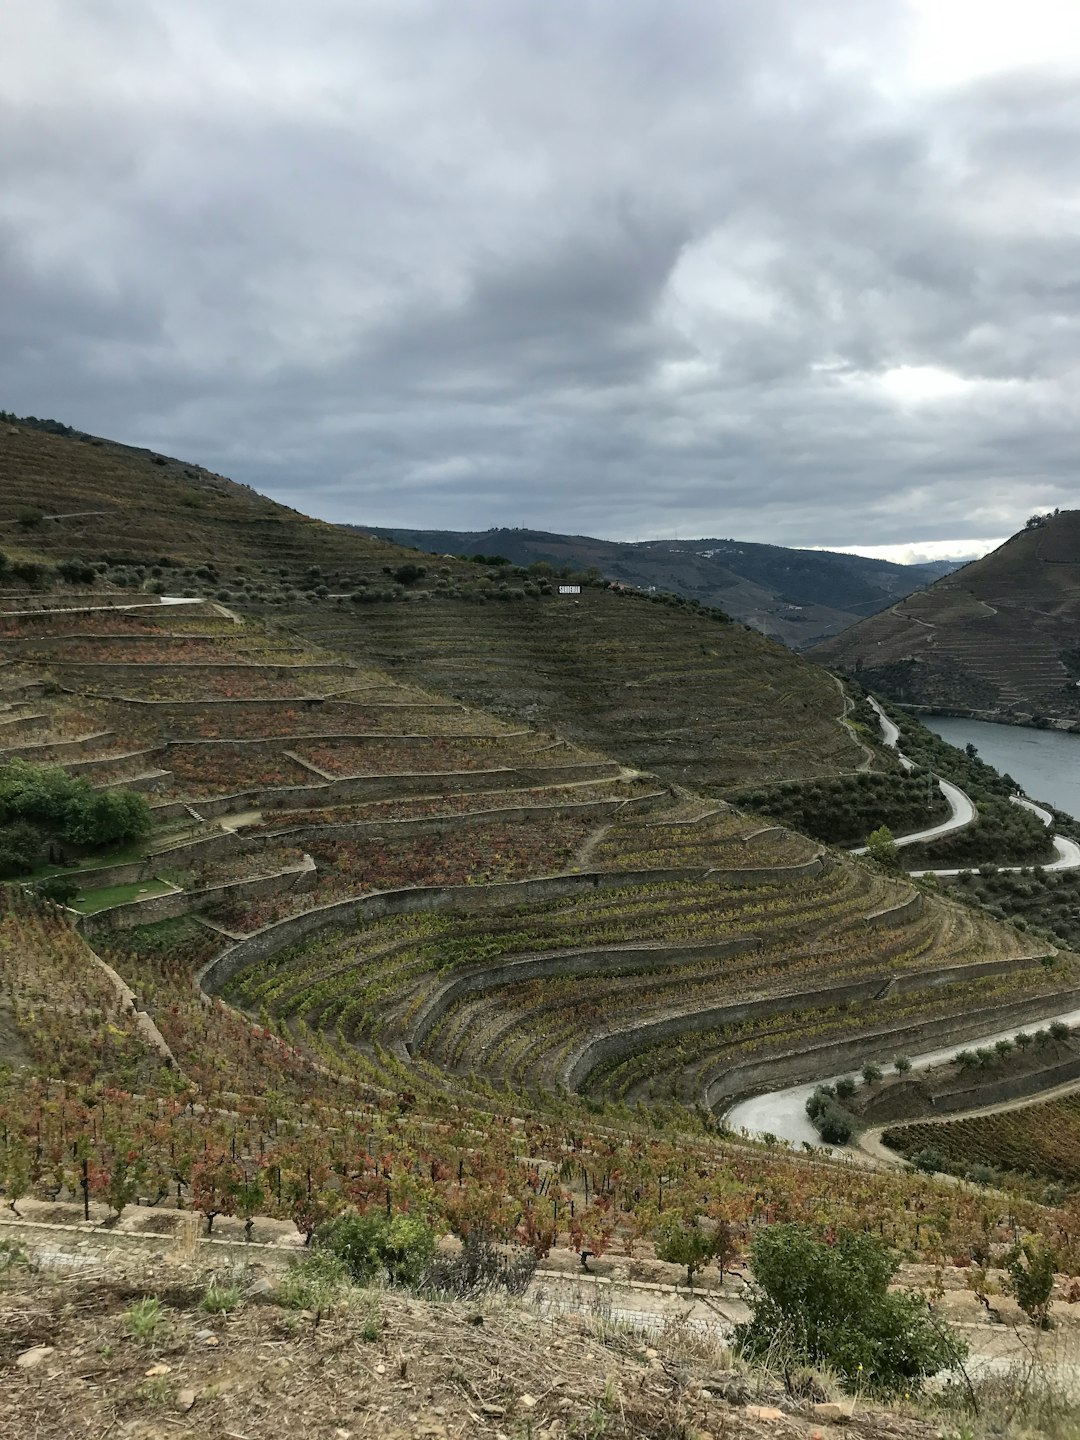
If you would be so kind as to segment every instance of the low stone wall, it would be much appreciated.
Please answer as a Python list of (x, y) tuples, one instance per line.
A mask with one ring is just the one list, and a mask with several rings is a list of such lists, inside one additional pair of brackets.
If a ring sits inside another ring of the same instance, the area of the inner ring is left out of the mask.
[(709, 868), (705, 875), (709, 881), (734, 886), (749, 886), (763, 884), (772, 884), (783, 886), (793, 884), (802, 879), (818, 876), (824, 872), (832, 862), (830, 857), (822, 852), (806, 861), (780, 867)]
[[(0, 716), (0, 738), (4, 736), (5, 730), (9, 729), (13, 731), (20, 727), (27, 727), (33, 729), (48, 728), (51, 724), (51, 717), (44, 713), (9, 716)], [(18, 752), (22, 749), (21, 745), (3, 747), (5, 753), (9, 755)], [(34, 742), (41, 744), (48, 742)]]
[(92, 778), (94, 773), (122, 761), (143, 761), (147, 770), (159, 769), (152, 762), (155, 756), (160, 753), (160, 747), (147, 747), (139, 750), (124, 752), (111, 756), (87, 758), (61, 761), (63, 768), (71, 775)]
[(139, 1006), (135, 993), (111, 966), (101, 959), (84, 940), (88, 954), (97, 967), (104, 973), (115, 991), (121, 1010), (131, 1015), (135, 1024), (148, 1048), (158, 1053), (168, 1067), (179, 1070), (174, 1056), (151, 1016)]
[(906, 1051), (918, 1053), (944, 1041), (957, 1044), (1042, 1018), (1075, 1009), (1080, 1001), (1079, 989), (1069, 989), (1042, 996), (966, 1012), (961, 1016), (942, 1017), (901, 1026), (870, 1031), (848, 1041), (831, 1041), (769, 1057), (757, 1062), (720, 1069), (704, 1082), (702, 1098), (708, 1108), (718, 1113), (747, 1096), (827, 1078), (871, 1060), (878, 1061)]
[(434, 834), (450, 834), (464, 827), (493, 824), (513, 824), (545, 819), (556, 815), (567, 818), (600, 818), (634, 807), (643, 808), (640, 800), (613, 798), (579, 803), (509, 807), (441, 816), (302, 825), (246, 837), (246, 844), (252, 849), (284, 842), (297, 844), (340, 839), (370, 839), (391, 843), (416, 836)]
[(786, 884), (808, 872), (811, 865), (823, 866), (827, 855), (799, 866), (779, 867), (775, 870), (713, 871), (701, 866), (633, 871), (584, 872), (472, 886), (434, 887), (411, 887), (351, 898), (289, 917), (252, 934), (209, 961), (196, 975), (196, 985), (210, 993), (222, 988), (236, 971), (296, 944), (323, 929), (387, 915), (458, 909), (462, 914), (485, 910), (494, 911), (546, 900), (568, 898), (607, 889), (682, 882), (693, 880), (710, 883), (731, 875), (765, 877), (765, 881), (744, 882)]
[(602, 1066), (612, 1065), (637, 1052), (678, 1036), (699, 1033), (791, 1011), (847, 1005), (860, 1000), (871, 1001), (882, 987), (882, 976), (811, 991), (794, 991), (676, 1014), (586, 1039), (572, 1051), (561, 1067), (560, 1082), (567, 1091), (575, 1092), (583, 1089), (592, 1073)]
[(532, 733), (526, 730), (507, 735), (470, 733), (445, 737), (428, 735), (373, 731), (359, 732), (317, 732), (261, 737), (182, 738), (166, 740), (153, 751), (166, 757), (169, 750), (176, 747), (187, 749), (205, 747), (209, 750), (218, 747), (264, 749), (275, 753), (286, 749), (338, 742), (353, 744), (369, 741), (396, 744), (406, 748), (431, 745), (433, 739), (448, 738), (457, 743), (463, 741), (478, 741), (487, 742), (519, 739)]
[(442, 983), (423, 1005), (412, 1025), (405, 1041), (410, 1050), (420, 1045), (451, 1008), (466, 997), (510, 984), (550, 978), (670, 968), (707, 960), (718, 960), (761, 949), (761, 940), (756, 935), (734, 937), (728, 941), (693, 945), (664, 944), (612, 946), (555, 952), (516, 958), (492, 965), (471, 967), (461, 971)]
[(921, 916), (925, 908), (926, 901), (924, 894), (916, 889), (908, 898), (894, 906), (865, 915), (863, 922), (868, 928), (889, 928), (904, 925)]
[[(901, 1084), (892, 1086), (876, 1095), (867, 1095), (862, 1111), (865, 1121), (875, 1125), (900, 1125), (976, 1109), (1038, 1094), (1080, 1078), (1080, 1055), (1066, 1060), (1022, 1073), (981, 1083), (968, 1083), (959, 1089), (927, 1092), (924, 1075), (915, 1072)], [(902, 1102), (905, 1094), (910, 1096), (910, 1108), (904, 1108)], [(928, 1093), (933, 1097), (928, 1109), (924, 1100)], [(890, 1113), (882, 1113), (887, 1106)]]
[(707, 878), (704, 869), (685, 868), (668, 870), (587, 872), (471, 886), (413, 887), (371, 893), (319, 907), (265, 927), (209, 960), (195, 976), (197, 986), (210, 993), (220, 990), (237, 971), (328, 928), (394, 914), (434, 912), (450, 909), (465, 913), (490, 910), (494, 912), (544, 900), (567, 899), (602, 890)]
[(348, 675), (355, 673), (357, 668), (350, 662), (315, 661), (300, 663), (274, 661), (268, 662), (236, 661), (155, 661), (123, 660), (87, 661), (86, 660), (52, 660), (51, 666), (69, 677), (74, 674), (92, 679), (106, 677), (113, 672), (126, 679), (143, 674), (181, 673), (194, 675), (226, 675), (241, 671), (255, 671), (271, 675), (275, 678), (286, 678), (298, 672), (305, 673)]
[(1037, 956), (1020, 961), (1016, 959), (901, 973), (892, 977), (880, 974), (857, 981), (805, 991), (793, 991), (667, 1016), (658, 1020), (592, 1037), (578, 1046), (564, 1062), (561, 1078), (564, 1088), (574, 1091), (584, 1088), (592, 1071), (656, 1044), (686, 1034), (694, 1034), (791, 1011), (823, 1009), (877, 999), (885, 993), (905, 993), (944, 986), (958, 979), (981, 979), (1026, 965), (1034, 967), (1040, 963)]
[(65, 878), (73, 879), (85, 889), (109, 887), (134, 883), (151, 878), (165, 869), (182, 869), (204, 857), (240, 851), (249, 848), (242, 836), (230, 831), (221, 831), (205, 838), (146, 855), (143, 859), (127, 863), (68, 872)]
[[(279, 711), (283, 708), (316, 712), (323, 706), (371, 710), (431, 712), (464, 711), (466, 707), (456, 702), (410, 702), (354, 701), (335, 696), (269, 697), (179, 700), (175, 699), (154, 699), (131, 696), (103, 696), (112, 705), (137, 707), (145, 713), (165, 718), (171, 716), (188, 716), (206, 713), (218, 720), (231, 718), (241, 722), (259, 708)], [(58, 686), (61, 690), (73, 695), (83, 693), (70, 687)]]
[[(383, 775), (356, 775), (298, 786), (254, 788), (227, 795), (193, 799), (191, 803), (207, 818), (249, 810), (324, 808), (347, 800), (368, 801), (389, 800), (420, 795), (439, 795), (496, 790), (536, 788), (573, 781), (617, 779), (622, 770), (616, 766), (591, 766), (563, 767), (553, 770), (498, 767), (481, 770), (453, 771), (400, 772)], [(162, 818), (185, 812), (183, 807), (177, 811), (163, 807), (156, 809), (155, 814)]]
[(317, 871), (307, 856), (308, 863), (287, 868), (272, 875), (242, 879), (196, 890), (179, 891), (123, 903), (78, 919), (79, 928), (96, 933), (151, 924), (185, 915), (221, 901), (253, 899), (263, 896), (310, 889), (315, 882)]
[[(77, 765), (63, 760), (67, 755), (77, 755), (88, 747), (100, 744), (107, 740), (115, 737), (115, 732), (108, 730), (70, 740), (24, 742), (13, 746), (0, 746), (5, 758), (21, 757), (33, 761), (36, 754), (44, 750), (48, 750), (58, 757), (68, 770), (74, 772)], [(25, 721), (12, 723), (27, 723), (31, 719), (39, 720), (42, 725), (48, 724), (49, 717), (43, 715), (39, 717), (28, 717)]]

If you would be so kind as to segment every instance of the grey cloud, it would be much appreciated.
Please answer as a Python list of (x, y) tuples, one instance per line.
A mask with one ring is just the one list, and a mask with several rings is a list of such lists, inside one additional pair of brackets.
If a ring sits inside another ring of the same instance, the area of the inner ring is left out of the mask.
[[(879, 544), (1008, 531), (1038, 504), (1069, 504), (1075, 443), (1080, 257), (1075, 234), (1080, 118), (1072, 77), (1027, 72), (895, 99), (910, 10), (898, 0), (763, 0), (702, 6), (694, 0), (520, 0), (310, 1), (69, 4), (67, 0), (21, 0), (0, 15), (0, 47), (17, 62), (0, 75), (0, 403), (199, 460), (328, 519), (469, 527), (517, 523), (618, 536), (724, 534), (798, 544)], [(920, 402), (881, 385), (881, 377), (904, 365), (946, 370), (972, 383), (958, 393)]]

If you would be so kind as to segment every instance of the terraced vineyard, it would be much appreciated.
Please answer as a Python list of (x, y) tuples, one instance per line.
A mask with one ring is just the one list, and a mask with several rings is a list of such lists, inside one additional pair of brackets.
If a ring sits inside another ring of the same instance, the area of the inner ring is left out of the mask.
[[(968, 1039), (1078, 1003), (1074, 957), (725, 801), (725, 786), (874, 765), (877, 753), (840, 723), (844, 702), (832, 679), (736, 627), (608, 591), (590, 591), (576, 608), (544, 595), (481, 604), (450, 596), (276, 607), (272, 624), (236, 615), (236, 598), (163, 605), (111, 560), (86, 593), (24, 581), (0, 596), (0, 765), (19, 757), (147, 796), (154, 825), (148, 837), (115, 853), (50, 838), (48, 859), (4, 889), (0, 923), (0, 1183), (10, 1201), (29, 1189), (75, 1202), (137, 1194), (219, 1215), (290, 1215), (303, 1232), (344, 1203), (418, 1209), (460, 1235), (476, 1224), (542, 1252), (559, 1242), (587, 1252), (650, 1242), (667, 1204), (741, 1228), (790, 1215), (870, 1226), (924, 1252), (996, 1226), (992, 1201), (965, 1196), (931, 1239), (921, 1217), (941, 1200), (928, 1180), (890, 1176), (867, 1202), (866, 1180), (818, 1155), (799, 1159), (719, 1135), (715, 1119), (737, 1095), (917, 1047), (924, 1038)], [(282, 527), (275, 557), (291, 576), (308, 551), (325, 574), (349, 552), (373, 564), (387, 552), (304, 521), (197, 472), (189, 483), (144, 459), (158, 485), (176, 485), (173, 548), (198, 547), (230, 525), (231, 564), (268, 528)], [(18, 532), (57, 559), (68, 522), (38, 520)], [(58, 875), (78, 888), (72, 914), (25, 890)], [(1069, 1224), (1031, 1205), (1018, 1222), (1045, 1234)]]
[(856, 770), (862, 756), (841, 723), (842, 700), (830, 677), (751, 631), (686, 615), (684, 636), (673, 645), (670, 611), (623, 592), (588, 589), (577, 604), (555, 598), (530, 605), (473, 605), (451, 600), (416, 606), (367, 604), (361, 613), (320, 609), (293, 614), (289, 625), (304, 643), (321, 643), (360, 662), (391, 666), (395, 675), (437, 687), (502, 716), (558, 729), (569, 738), (694, 789), (719, 794), (765, 778), (800, 779)]
[(884, 1132), (885, 1143), (907, 1157), (927, 1149), (937, 1152), (951, 1169), (962, 1171), (978, 1166), (1048, 1178), (1073, 1186), (1080, 1183), (1080, 1096), (1073, 1095), (1037, 1104), (942, 1123), (893, 1126)]

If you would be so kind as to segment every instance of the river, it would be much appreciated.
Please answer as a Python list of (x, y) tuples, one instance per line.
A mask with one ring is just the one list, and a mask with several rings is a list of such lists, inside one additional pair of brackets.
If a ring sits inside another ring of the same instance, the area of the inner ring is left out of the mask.
[(981, 757), (1001, 772), (1011, 775), (1031, 798), (1049, 803), (1080, 820), (1080, 735), (1057, 731), (1013, 726), (955, 717), (919, 715), (923, 724), (953, 745), (962, 748), (969, 742), (975, 745)]

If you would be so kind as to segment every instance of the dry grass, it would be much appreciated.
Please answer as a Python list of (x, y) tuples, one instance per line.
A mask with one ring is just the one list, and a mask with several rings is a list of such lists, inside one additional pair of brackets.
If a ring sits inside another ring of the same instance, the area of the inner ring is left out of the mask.
[[(505, 1436), (513, 1440), (679, 1440), (720, 1435), (736, 1440), (768, 1435), (787, 1440), (820, 1433), (820, 1423), (768, 1377), (747, 1380), (714, 1338), (675, 1325), (651, 1337), (587, 1315), (545, 1319), (515, 1301), (465, 1305), (428, 1301), (404, 1294), (349, 1290), (318, 1311), (286, 1309), (270, 1290), (223, 1314), (200, 1309), (210, 1283), (251, 1285), (255, 1271), (211, 1274), (190, 1264), (119, 1255), (79, 1273), (54, 1267), (46, 1271), (13, 1265), (0, 1285), (0, 1434), (46, 1440), (121, 1436), (133, 1440), (278, 1440), (285, 1424), (294, 1436), (397, 1440), (413, 1437)], [(857, 1411), (851, 1430), (869, 1440), (929, 1440), (933, 1427), (909, 1417)], [(162, 1319), (149, 1337), (134, 1334), (128, 1316), (148, 1295), (161, 1301)], [(16, 1357), (36, 1345), (53, 1348), (34, 1368), (19, 1368)], [(755, 1412), (760, 1405), (782, 1405), (784, 1413), (769, 1420)]]

